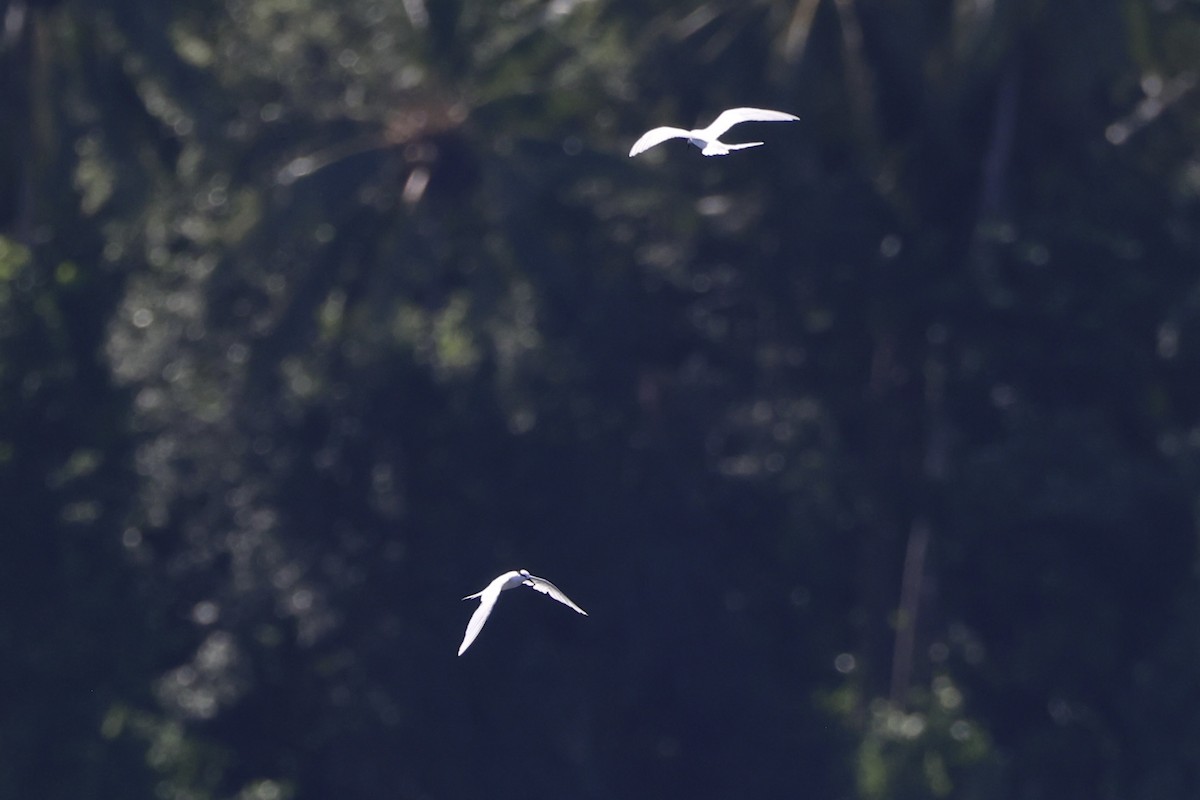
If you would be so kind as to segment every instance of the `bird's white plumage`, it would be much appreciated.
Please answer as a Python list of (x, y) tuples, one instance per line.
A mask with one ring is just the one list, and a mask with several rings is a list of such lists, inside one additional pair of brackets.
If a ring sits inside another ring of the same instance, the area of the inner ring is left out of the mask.
[(665, 141), (676, 138), (689, 138), (693, 132), (679, 128), (665, 126), (652, 129), (641, 136), (633, 145), (630, 152), (631, 157)]
[(505, 573), (497, 577), (478, 593), (466, 596), (463, 600), (479, 598), (480, 604), (470, 618), (463, 640), (457, 654), (462, 655), (480, 633), (502, 591), (521, 585), (526, 585), (548, 596), (586, 616), (586, 612), (572, 601), (549, 580), (532, 575), (525, 569)]
[(745, 122), (757, 121), (761, 122), (772, 121), (798, 121), (798, 117), (789, 113), (766, 109), (742, 107), (724, 111), (706, 128), (699, 131), (701, 138), (712, 139), (718, 138), (735, 125)]
[(551, 582), (545, 579), (530, 575), (523, 583), (539, 592), (547, 595), (561, 603), (586, 616), (586, 612), (578, 606)]
[(702, 149), (702, 154), (708, 156), (725, 155), (732, 151), (762, 145), (762, 142), (727, 144), (719, 141), (720, 136), (739, 123), (747, 122), (796, 121), (798, 117), (788, 113), (767, 109), (742, 107), (723, 111), (711, 124), (704, 128), (689, 130), (665, 126), (652, 129), (644, 134), (635, 142), (630, 151), (630, 157), (635, 156), (652, 147), (674, 138), (685, 138), (692, 144)]

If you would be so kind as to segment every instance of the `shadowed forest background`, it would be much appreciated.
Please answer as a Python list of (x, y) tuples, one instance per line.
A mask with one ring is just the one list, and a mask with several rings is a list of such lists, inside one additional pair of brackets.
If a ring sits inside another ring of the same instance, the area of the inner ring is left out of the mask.
[[(1200, 4), (1193, 0), (128, 0), (0, 0), (0, 798), (198, 799), (694, 798), (1175, 800), (1200, 797), (1200, 86)], [(630, 160), (629, 145), (650, 126), (707, 124), (723, 108), (748, 105), (791, 111), (800, 123), (740, 125), (726, 139), (767, 144), (717, 159), (675, 141)], [(586, 619), (529, 591), (508, 592), (470, 652), (454, 655), (474, 604), (459, 601), (507, 569), (546, 575), (590, 613)]]

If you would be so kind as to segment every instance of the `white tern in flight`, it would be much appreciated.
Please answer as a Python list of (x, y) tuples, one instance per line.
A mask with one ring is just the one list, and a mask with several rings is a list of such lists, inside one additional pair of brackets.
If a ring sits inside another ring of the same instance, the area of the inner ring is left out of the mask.
[(656, 145), (673, 138), (686, 138), (689, 143), (699, 148), (704, 156), (726, 155), (732, 151), (763, 145), (763, 142), (754, 142), (731, 144), (722, 143), (719, 138), (733, 126), (745, 122), (784, 121), (798, 121), (798, 117), (791, 114), (773, 110), (743, 107), (724, 111), (706, 128), (688, 130), (672, 127), (659, 127), (646, 132), (635, 142), (628, 156), (633, 157)]
[(469, 620), (463, 640), (457, 655), (462, 655), (477, 637), (488, 618), (501, 592), (524, 584), (568, 606), (577, 612), (586, 616), (586, 612), (569, 599), (564, 593), (548, 580), (530, 574), (526, 569), (507, 572), (494, 579), (481, 591), (463, 598), (465, 600), (479, 598), (480, 604)]

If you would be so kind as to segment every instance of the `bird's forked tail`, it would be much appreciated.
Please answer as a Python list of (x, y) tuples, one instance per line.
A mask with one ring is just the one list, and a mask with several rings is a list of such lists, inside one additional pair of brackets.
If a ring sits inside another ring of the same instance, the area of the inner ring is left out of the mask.
[(718, 142), (710, 142), (702, 150), (702, 155), (709, 156), (725, 155), (733, 151), (764, 145), (764, 142), (754, 142), (731, 144), (726, 144)]

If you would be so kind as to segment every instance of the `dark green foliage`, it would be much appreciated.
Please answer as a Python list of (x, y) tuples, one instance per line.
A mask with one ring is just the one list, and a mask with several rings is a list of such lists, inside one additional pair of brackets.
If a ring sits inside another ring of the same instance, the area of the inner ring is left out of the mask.
[[(404, 0), (46, 3), (0, 0), (0, 489), (8, 510), (0, 552), (1, 797), (291, 798), (451, 797), (1179, 798), (1199, 791), (1200, 594), (1195, 571), (1200, 401), (1196, 77), (1200, 16), (1191, 2), (704, 2)], [(652, 125), (703, 123), (735, 104), (794, 110), (800, 123), (736, 128), (730, 140), (765, 139), (766, 147), (711, 160), (676, 141), (630, 161), (628, 144)], [(548, 574), (592, 614), (582, 620), (527, 592), (512, 592), (466, 657), (453, 656), (472, 606), (457, 601), (505, 569)]]

